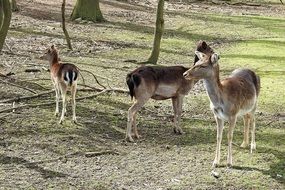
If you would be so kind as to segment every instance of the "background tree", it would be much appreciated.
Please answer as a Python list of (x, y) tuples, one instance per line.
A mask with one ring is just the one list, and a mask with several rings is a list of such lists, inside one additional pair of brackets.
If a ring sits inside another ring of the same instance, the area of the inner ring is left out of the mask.
[(71, 15), (71, 19), (74, 20), (78, 18), (82, 18), (83, 20), (87, 20), (95, 22), (100, 22), (104, 21), (104, 19), (101, 12), (99, 4), (99, 0), (77, 0), (76, 4), (73, 10)]
[(72, 48), (69, 35), (67, 29), (66, 30), (65, 19), (65, 8), (66, 0), (63, 0), (61, 9), (62, 15), (62, 27), (67, 43), (69, 49), (72, 50)]
[(160, 44), (164, 29), (164, 21), (163, 17), (164, 7), (164, 0), (159, 0), (158, 3), (157, 11), (156, 24), (155, 32), (154, 37), (153, 48), (150, 56), (147, 62), (149, 63), (156, 64), (159, 56), (160, 48)]
[(11, 3), (12, 11), (15, 12), (19, 11), (19, 9), (17, 5), (16, 0), (11, 0)]
[(11, 9), (10, 1), (8, 0), (0, 0), (0, 50), (1, 52), (5, 41), (5, 39), (7, 35), (11, 19), (12, 12)]

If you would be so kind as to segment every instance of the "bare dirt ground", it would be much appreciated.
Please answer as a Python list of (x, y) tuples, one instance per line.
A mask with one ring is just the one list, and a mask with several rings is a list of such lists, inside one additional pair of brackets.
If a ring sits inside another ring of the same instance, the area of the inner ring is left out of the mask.
[[(96, 98), (78, 101), (77, 114), (80, 125), (73, 124), (69, 114), (63, 126), (58, 124), (58, 119), (54, 115), (54, 105), (40, 106), (1, 113), (0, 118), (0, 189), (260, 189), (284, 189), (284, 129), (284, 123), (278, 121), (283, 113), (265, 113), (259, 110), (257, 120), (261, 126), (256, 135), (261, 148), (253, 155), (246, 149), (234, 146), (234, 169), (227, 169), (224, 165), (214, 171), (219, 173), (219, 178), (213, 177), (211, 166), (214, 157), (215, 145), (215, 124), (209, 109), (201, 82), (195, 88), (185, 105), (182, 126), (186, 134), (179, 136), (172, 134), (172, 111), (170, 102), (151, 102), (141, 112), (139, 128), (143, 138), (133, 143), (124, 142), (124, 135), (126, 124), (126, 114), (131, 102), (128, 94), (116, 93), (107, 93)], [(7, 76), (0, 76), (0, 106), (2, 110), (12, 107), (11, 103), (2, 103), (6, 99), (37, 94), (52, 89), (47, 63), (38, 58), (50, 44), (55, 44), (59, 49), (62, 60), (75, 63), (81, 68), (96, 73), (103, 85), (126, 89), (125, 80), (126, 74), (137, 66), (127, 60), (145, 60), (144, 52), (150, 52), (155, 14), (156, 1), (150, 0), (138, 1), (134, 0), (126, 1), (100, 0), (103, 13), (107, 23), (93, 23), (81, 21), (68, 22), (67, 26), (72, 38), (73, 51), (68, 51), (60, 25), (60, 9), (61, 1), (37, 0), (20, 0), (19, 4), (21, 12), (13, 13), (9, 34), (6, 41), (10, 49), (6, 47), (1, 55), (0, 66), (0, 73)], [(171, 22), (195, 17), (201, 13), (220, 14), (227, 16), (261, 16), (284, 17), (285, 11), (279, 4), (264, 4), (257, 6), (243, 4), (231, 5), (226, 2), (221, 3), (205, 2), (175, 1), (169, 0), (166, 4), (166, 39), (183, 37), (187, 35), (182, 32), (178, 33), (172, 28)], [(162, 48), (163, 55), (175, 53), (175, 57), (162, 56), (161, 61), (162, 65), (180, 64), (189, 65), (195, 42), (190, 41), (189, 48)], [(16, 102), (14, 106), (33, 104), (48, 103), (54, 100), (54, 93), (34, 99)], [(211, 40), (214, 48), (221, 48), (233, 45), (225, 43), (232, 39)], [(88, 73), (82, 73), (88, 85), (100, 87)], [(242, 128), (236, 130), (235, 145), (239, 145), (242, 138)], [(88, 90), (78, 91), (78, 97), (88, 96), (97, 92)], [(222, 150), (223, 155), (222, 163), (225, 164), (226, 148), (226, 138), (224, 138)], [(67, 3), (67, 17), (71, 13), (75, 0)], [(194, 41), (203, 36), (192, 36)], [(36, 69), (36, 72), (27, 72), (27, 69)], [(80, 85), (79, 89), (87, 89)], [(281, 149), (273, 149), (279, 145)], [(11, 87), (11, 83), (18, 85)], [(68, 107), (68, 113), (72, 112)]]

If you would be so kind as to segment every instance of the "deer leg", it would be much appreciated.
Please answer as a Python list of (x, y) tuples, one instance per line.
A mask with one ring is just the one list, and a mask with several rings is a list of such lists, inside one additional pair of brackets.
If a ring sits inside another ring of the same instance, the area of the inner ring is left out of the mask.
[(62, 112), (61, 117), (59, 123), (62, 124), (62, 122), (63, 122), (66, 109), (66, 94), (67, 90), (66, 87), (62, 86), (61, 86), (60, 90), (61, 88), (62, 102)]
[(256, 149), (255, 134), (255, 126), (256, 128), (255, 123), (255, 116), (253, 112), (251, 115), (250, 121), (251, 129), (251, 148), (250, 152), (252, 153), (254, 149), (255, 150)]
[(175, 97), (173, 99), (172, 97), (172, 102), (174, 114), (174, 128), (173, 129), (174, 133), (178, 133), (177, 122), (177, 120), (178, 116), (177, 118), (178, 114), (178, 99), (179, 98)]
[(134, 130), (134, 134), (137, 139), (139, 139), (141, 137), (138, 133), (137, 125), (136, 124), (136, 120), (137, 112), (136, 112), (133, 117), (133, 125), (132, 126)]
[(182, 111), (183, 100), (184, 96), (178, 96), (176, 99), (176, 106), (174, 102), (173, 104), (173, 108), (175, 106), (174, 110), (177, 110), (175, 111), (174, 112), (174, 126), (175, 124), (174, 132), (178, 134), (183, 134), (183, 131), (181, 127), (180, 126), (180, 122)]
[(76, 107), (76, 103), (75, 99), (77, 87), (77, 84), (74, 84), (71, 89), (71, 93), (72, 99), (71, 104), (72, 102), (72, 114), (73, 114), (72, 118), (74, 123), (75, 123), (77, 122), (76, 117), (76, 111), (75, 113)]
[(246, 114), (244, 117), (244, 137), (243, 141), (241, 145), (241, 147), (246, 148), (249, 144), (249, 132), (250, 118), (249, 114)]
[[(129, 108), (128, 113), (128, 118), (126, 134), (126, 139), (130, 141), (131, 142), (133, 142), (133, 139), (131, 135), (131, 131), (133, 126), (134, 126), (135, 118), (137, 111), (139, 111), (140, 108), (144, 105), (146, 101), (139, 100), (135, 100), (137, 101)], [(134, 135), (139, 136), (137, 131), (137, 129), (135, 126), (135, 133), (137, 133), (137, 134)]]
[(229, 121), (229, 125), (228, 136), (227, 134), (228, 138), (228, 149), (227, 164), (228, 167), (232, 167), (232, 148), (233, 132), (235, 127), (236, 121), (236, 116), (234, 116), (230, 118)]
[(59, 112), (59, 108), (60, 94), (58, 85), (54, 82), (53, 81), (56, 95), (56, 105), (55, 116), (58, 116)]
[(213, 167), (217, 167), (219, 165), (220, 161), (220, 152), (222, 137), (224, 125), (224, 121), (216, 116), (215, 117), (215, 118), (217, 126), (217, 140), (216, 151), (215, 158), (213, 163)]

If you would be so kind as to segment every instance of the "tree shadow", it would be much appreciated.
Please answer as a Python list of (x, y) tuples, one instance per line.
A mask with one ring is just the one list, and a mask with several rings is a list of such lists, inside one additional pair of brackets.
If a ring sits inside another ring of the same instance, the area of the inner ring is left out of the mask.
[(36, 163), (30, 162), (23, 158), (19, 157), (8, 156), (4, 154), (0, 154), (0, 163), (4, 165), (9, 164), (11, 164), (22, 165), (29, 169), (34, 170), (40, 173), (44, 179), (50, 178), (63, 177), (67, 177), (68, 175), (63, 173), (50, 170), (46, 169), (45, 169), (42, 167), (37, 165)]
[(268, 154), (270, 153), (274, 155), (278, 160), (278, 162), (270, 164), (270, 168), (269, 170), (257, 168), (258, 167), (239, 166), (233, 166), (232, 168), (237, 170), (248, 171), (257, 171), (262, 173), (265, 175), (269, 175), (274, 179), (278, 181), (279, 183), (284, 184), (285, 184), (285, 169), (284, 171), (285, 165), (285, 156), (284, 158), (285, 153), (285, 152), (284, 152), (274, 149), (263, 147), (258, 147), (257, 152), (257, 153), (261, 153)]

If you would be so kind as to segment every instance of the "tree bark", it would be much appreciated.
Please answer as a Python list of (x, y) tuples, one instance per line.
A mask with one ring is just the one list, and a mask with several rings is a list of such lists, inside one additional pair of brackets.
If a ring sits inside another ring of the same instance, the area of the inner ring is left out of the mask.
[(15, 12), (19, 11), (19, 9), (17, 5), (16, 0), (11, 0), (11, 3), (12, 11)]
[(155, 31), (154, 37), (153, 48), (150, 56), (147, 62), (150, 63), (155, 64), (157, 63), (160, 51), (160, 44), (161, 40), (164, 30), (164, 21), (163, 17), (164, 7), (164, 0), (159, 0), (157, 10), (156, 26)]
[(62, 27), (67, 43), (69, 49), (72, 50), (72, 46), (70, 40), (70, 38), (68, 32), (66, 28), (65, 21), (65, 8), (66, 0), (63, 0), (61, 9), (62, 13)]
[(80, 18), (84, 20), (87, 20), (95, 22), (100, 22), (104, 21), (104, 19), (101, 12), (99, 4), (99, 0), (77, 0), (76, 4), (71, 15), (71, 19), (74, 20), (78, 18)]
[[(11, 10), (11, 6), (9, 0), (0, 0), (1, 3), (0, 8), (0, 12), (4, 12), (0, 14), (0, 17), (3, 13), (2, 19), (3, 17), (2, 25), (0, 21), (1, 26), (0, 31), (0, 50), (1, 52), (5, 41), (5, 39), (7, 35), (11, 19), (12, 12)], [(1, 18), (0, 20), (2, 20)]]

